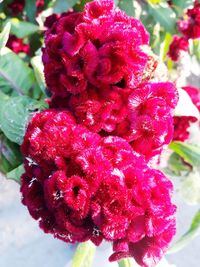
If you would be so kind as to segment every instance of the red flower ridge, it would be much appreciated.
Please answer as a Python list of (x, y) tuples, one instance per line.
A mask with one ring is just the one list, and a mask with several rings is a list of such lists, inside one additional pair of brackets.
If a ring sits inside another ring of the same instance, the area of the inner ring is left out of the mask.
[(182, 51), (187, 51), (189, 46), (188, 40), (184, 37), (180, 37), (176, 35), (174, 36), (169, 48), (168, 55), (173, 61), (177, 61), (179, 58), (181, 50)]
[(25, 157), (25, 172), (22, 176), (21, 190), (23, 197), (23, 204), (27, 206), (34, 219), (39, 220), (40, 227), (47, 233), (52, 233), (55, 237), (71, 243), (90, 240), (99, 245), (103, 239), (113, 242), (114, 253), (110, 256), (111, 261), (125, 257), (132, 256), (141, 266), (148, 267), (155, 265), (166, 250), (175, 232), (175, 221), (174, 217), (175, 207), (171, 202), (172, 183), (160, 172), (152, 169), (145, 163), (143, 157), (133, 151), (131, 147), (124, 139), (117, 137), (102, 137), (89, 131), (85, 127), (77, 125), (70, 113), (66, 111), (48, 110), (35, 114), (28, 126), (22, 147), (22, 152)]
[(112, 0), (103, 0), (86, 3), (83, 13), (69, 12), (58, 15), (54, 14), (46, 20), (45, 48), (43, 50), (43, 58), (46, 83), (52, 95), (49, 101), (50, 109), (35, 114), (28, 126), (21, 149), (24, 156), (25, 172), (22, 176), (21, 190), (23, 198), (23, 204), (27, 206), (30, 213), (39, 223), (44, 232), (53, 234), (57, 238), (73, 243), (90, 240), (98, 246), (104, 239), (113, 243), (113, 253), (110, 257), (110, 261), (132, 256), (143, 267), (155, 266), (166, 250), (175, 232), (175, 207), (171, 202), (172, 184), (162, 173), (149, 167), (144, 159), (149, 160), (155, 155), (161, 153), (163, 146), (169, 143), (173, 136), (173, 112), (178, 99), (177, 91), (173, 84), (168, 82), (151, 82), (157, 63), (155, 58), (142, 50), (149, 40), (149, 36), (141, 22), (128, 16), (117, 8), (115, 8)]
[(141, 46), (148, 44), (149, 38), (148, 34), (141, 23), (137, 20), (126, 15), (125, 13), (114, 7), (113, 1), (108, 0), (96, 1), (85, 5), (83, 13), (68, 12), (54, 23), (52, 27), (46, 32), (45, 43), (46, 46), (43, 51), (43, 58), (46, 82), (50, 90), (56, 95), (66, 96), (68, 92), (75, 94), (85, 91), (90, 83), (97, 88), (113, 85), (118, 85), (123, 84), (127, 87), (133, 88), (141, 82), (143, 72), (149, 57), (141, 50)]
[[(144, 155), (148, 159), (159, 153), (164, 145), (169, 143), (173, 137), (172, 112), (178, 100), (176, 89), (172, 83), (147, 83), (157, 64), (150, 65), (151, 57), (140, 50), (142, 45), (148, 44), (148, 35), (143, 26), (139, 21), (129, 17), (123, 12), (114, 7), (112, 0), (89, 2), (82, 13), (68, 12), (59, 18), (54, 15), (47, 20), (47, 29), (45, 41), (46, 46), (43, 52), (43, 60), (47, 85), (53, 94), (49, 102), (51, 108), (63, 108), (71, 111), (77, 123), (85, 126), (91, 131), (98, 133), (102, 136), (114, 135), (125, 138), (133, 147), (136, 151)], [(148, 97), (143, 106), (143, 111), (139, 108), (131, 106), (131, 98), (141, 98), (142, 102), (147, 93)]]
[(163, 146), (169, 143), (173, 137), (173, 125), (172, 112), (177, 103), (178, 97), (177, 92), (173, 84), (169, 83), (147, 83), (141, 85), (139, 88), (132, 91), (128, 89), (122, 89), (114, 86), (112, 89), (107, 88), (95, 89), (92, 87), (86, 91), (80, 94), (68, 96), (67, 98), (54, 97), (50, 103), (50, 107), (57, 107), (68, 108), (72, 113), (78, 123), (82, 124), (92, 131), (100, 133), (101, 136), (113, 135), (123, 137), (131, 144), (135, 151), (145, 155), (146, 159), (149, 159), (157, 154), (159, 154)]

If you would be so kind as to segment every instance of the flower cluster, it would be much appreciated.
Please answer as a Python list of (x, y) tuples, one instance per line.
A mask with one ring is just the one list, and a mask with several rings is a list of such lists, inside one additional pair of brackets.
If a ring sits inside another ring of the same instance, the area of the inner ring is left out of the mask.
[(69, 93), (74, 95), (85, 91), (89, 84), (98, 88), (114, 86), (134, 88), (142, 81), (142, 75), (149, 57), (142, 51), (141, 46), (148, 44), (149, 37), (143, 26), (138, 20), (129, 17), (123, 12), (114, 8), (113, 2), (104, 0), (87, 5), (83, 13), (69, 12), (59, 20), (55, 22), (53, 26), (46, 34), (45, 42), (46, 48), (44, 49), (43, 60), (45, 68), (45, 74), (47, 85), (55, 95), (65, 96)]
[(34, 115), (28, 126), (22, 147), (24, 157), (25, 172), (22, 176), (22, 184), (21, 189), (23, 200), (33, 218), (39, 220), (40, 226), (46, 233), (51, 233), (56, 237), (67, 242), (81, 242), (90, 240), (98, 246), (102, 240), (112, 241), (114, 253), (110, 257), (111, 261), (132, 255), (141, 266), (148, 267), (155, 265), (166, 250), (175, 232), (175, 207), (171, 202), (172, 184), (162, 173), (149, 167), (152, 157), (160, 153), (164, 145), (169, 143), (173, 137), (173, 112), (178, 99), (176, 88), (169, 82), (155, 82), (155, 72), (158, 62), (148, 51), (149, 36), (141, 22), (128, 16), (117, 8), (115, 8), (112, 0), (96, 0), (85, 5), (84, 12), (68, 12), (61, 15), (53, 15), (46, 20), (45, 46), (43, 52), (44, 73), (48, 89), (52, 94), (49, 104), (50, 109)]
[[(138, 20), (129, 17), (123, 12), (115, 8), (112, 1), (105, 0), (103, 1), (96, 1), (86, 5), (83, 13), (68, 12), (52, 24), (52, 16), (50, 22), (51, 28), (47, 30), (45, 38), (45, 47), (43, 51), (43, 59), (46, 82), (49, 89), (53, 94), (50, 104), (51, 108), (66, 108), (71, 111), (79, 124), (83, 124), (90, 130), (103, 136), (114, 135), (125, 138), (133, 147), (136, 151), (146, 155), (146, 160), (159, 153), (164, 145), (169, 143), (173, 135), (171, 128), (172, 120), (172, 113), (177, 101), (177, 93), (172, 83), (157, 83), (149, 81), (154, 72), (157, 62), (141, 48), (148, 43), (148, 35), (142, 24)], [(157, 108), (154, 100), (159, 104)], [(171, 97), (173, 104), (169, 101)]]
[(60, 111), (51, 109), (35, 114), (27, 129), (22, 147), (22, 151), (25, 157), (25, 172), (22, 177), (21, 191), (23, 196), (23, 202), (28, 208), (30, 213), (35, 219), (39, 219), (40, 227), (47, 233), (51, 233), (57, 238), (72, 243), (90, 240), (98, 246), (102, 240), (112, 241), (114, 253), (110, 257), (111, 261), (125, 257), (132, 256), (142, 266), (153, 266), (161, 258), (173, 236), (175, 232), (175, 222), (174, 215), (176, 208), (171, 202), (172, 184), (161, 172), (148, 167), (142, 156), (134, 152), (131, 147), (124, 139), (117, 137), (101, 137), (97, 134), (91, 132), (84, 127), (76, 124), (70, 113), (66, 111)]
[(188, 51), (189, 43), (189, 39), (195, 39), (200, 38), (200, 5), (197, 0), (194, 3), (194, 7), (190, 9), (187, 10), (186, 15), (186, 19), (178, 21), (178, 29), (182, 36), (174, 35), (171, 43), (169, 48), (168, 55), (173, 61), (177, 61), (179, 60), (181, 51)]
[(171, 43), (169, 48), (168, 55), (173, 61), (179, 61), (177, 60), (181, 57), (180, 56), (181, 51), (188, 51), (189, 43), (187, 38), (178, 36), (174, 34), (173, 39)]
[(10, 35), (7, 43), (7, 48), (8, 46), (11, 50), (17, 54), (22, 52), (26, 54), (29, 54), (30, 50), (30, 48), (28, 44), (23, 43), (23, 40), (13, 35)]
[[(192, 116), (175, 116), (174, 119), (174, 135), (173, 140), (178, 141), (185, 141), (189, 138), (190, 134), (189, 129), (192, 123), (193, 123), (197, 122), (197, 118)], [(198, 109), (200, 113), (200, 92), (198, 88), (193, 87), (189, 86), (186, 86), (181, 89), (183, 89), (187, 92), (191, 99), (194, 105), (195, 105)]]
[(187, 16), (186, 20), (183, 20), (179, 21), (178, 26), (180, 32), (188, 39), (195, 39), (200, 38), (200, 5), (197, 3), (195, 3), (193, 8), (189, 9), (188, 9), (186, 14)]

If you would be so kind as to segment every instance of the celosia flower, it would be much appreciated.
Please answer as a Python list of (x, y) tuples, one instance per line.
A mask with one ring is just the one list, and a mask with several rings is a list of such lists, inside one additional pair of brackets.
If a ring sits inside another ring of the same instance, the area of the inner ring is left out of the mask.
[(188, 49), (189, 44), (187, 39), (184, 37), (180, 37), (176, 35), (174, 36), (169, 48), (168, 55), (173, 61), (177, 61), (179, 58), (181, 50), (182, 51), (187, 51)]
[[(46, 18), (44, 22), (44, 26), (48, 29), (52, 27), (55, 22), (62, 16), (62, 14), (58, 14), (54, 13), (53, 14), (47, 17)], [(66, 13), (63, 13), (64, 16)]]
[(170, 142), (173, 136), (172, 113), (173, 108), (176, 106), (177, 100), (177, 93), (172, 83), (148, 83), (143, 85), (132, 93), (129, 98), (129, 110), (130, 130), (126, 134), (128, 133), (128, 136), (122, 136), (128, 139), (135, 151), (145, 155), (147, 159), (159, 153), (164, 145)]
[(14, 16), (18, 16), (21, 12), (22, 13), (23, 10), (25, 6), (25, 0), (13, 0), (9, 5), (8, 3), (8, 7), (11, 11)]
[(43, 58), (45, 75), (47, 86), (55, 95), (66, 96), (68, 92), (75, 94), (85, 91), (90, 84), (98, 88), (116, 85), (120, 87), (126, 87), (133, 88), (139, 84), (142, 80), (142, 74), (145, 68), (148, 58), (147, 54), (142, 51), (141, 46), (148, 44), (149, 36), (141, 22), (128, 16), (117, 8), (115, 8), (112, 0), (105, 0), (101, 1), (95, 1), (85, 5), (83, 13), (68, 12), (54, 23), (51, 29), (46, 32), (45, 43), (45, 48), (43, 51)]
[(30, 50), (30, 48), (28, 44), (23, 43), (23, 40), (13, 35), (10, 35), (7, 43), (7, 48), (8, 46), (11, 50), (17, 54), (22, 52), (26, 54), (29, 54)]
[(174, 119), (174, 133), (173, 140), (176, 141), (180, 141), (184, 142), (185, 141), (189, 138), (190, 134), (189, 129), (192, 123), (196, 122), (197, 120), (196, 118), (189, 116), (175, 116)]
[(178, 24), (179, 31), (188, 39), (196, 39), (200, 37), (200, 5), (196, 4), (192, 9), (188, 9), (187, 12), (187, 19), (179, 21)]
[(54, 97), (50, 103), (50, 107), (57, 107), (68, 108), (73, 114), (77, 122), (86, 126), (89, 130), (100, 133), (101, 136), (113, 135), (125, 138), (132, 146), (134, 150), (144, 155), (148, 159), (157, 154), (162, 150), (163, 145), (167, 144), (173, 139), (173, 125), (172, 112), (177, 102), (178, 97), (177, 92), (173, 84), (169, 83), (147, 83), (141, 85), (138, 89), (132, 90), (115, 87), (111, 89), (107, 88), (101, 88), (101, 90), (92, 87), (88, 90), (74, 96), (72, 95), (62, 99)]
[(55, 237), (71, 243), (92, 240), (97, 246), (103, 239), (113, 242), (114, 253), (110, 256), (111, 261), (130, 256), (134, 258), (141, 266), (148, 267), (155, 265), (166, 250), (175, 232), (175, 221), (174, 217), (175, 207), (171, 202), (172, 184), (161, 172), (151, 169), (140, 155), (134, 152), (131, 147), (125, 140), (118, 137), (102, 137), (89, 131), (85, 127), (77, 125), (70, 113), (66, 111), (47, 110), (35, 114), (28, 126), (22, 147), (22, 152), (25, 157), (25, 172), (22, 176), (21, 190), (23, 197), (23, 204), (27, 206), (30, 213), (39, 223), (44, 232), (53, 234)]
[[(153, 57), (143, 52), (141, 47), (148, 43), (148, 35), (141, 23), (135, 19), (128, 17), (125, 13), (114, 7), (113, 1), (109, 0), (89, 2), (82, 13), (69, 12), (59, 17), (52, 15), (47, 22), (47, 28), (51, 27), (46, 33), (45, 42), (46, 46), (44, 50), (43, 57), (46, 81), (49, 88), (53, 95), (49, 103), (51, 108), (63, 108), (71, 111), (77, 123), (85, 126), (90, 130), (103, 136), (112, 135), (123, 137), (131, 144), (136, 151), (144, 155), (148, 159), (161, 152), (163, 146), (171, 141), (173, 135), (172, 112), (177, 102), (177, 95), (175, 87), (170, 83), (146, 83), (150, 78), (156, 67), (157, 63)], [(132, 98), (141, 98), (140, 101), (145, 101), (143, 108), (134, 106)]]
[[(174, 133), (173, 140), (177, 141), (181, 141), (183, 142), (187, 140), (190, 136), (190, 132), (189, 129), (191, 125), (192, 124), (198, 121), (196, 117), (188, 116), (175, 116), (174, 119)], [(198, 109), (200, 112), (200, 90), (197, 88), (190, 86), (184, 86), (186, 87), (182, 87), (188, 94), (190, 97), (193, 103)]]

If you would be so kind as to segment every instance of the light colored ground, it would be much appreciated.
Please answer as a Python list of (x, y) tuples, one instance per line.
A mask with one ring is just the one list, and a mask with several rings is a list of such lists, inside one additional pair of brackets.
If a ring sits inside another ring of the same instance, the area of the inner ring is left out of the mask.
[[(38, 227), (36, 222), (31, 218), (26, 209), (20, 202), (19, 186), (14, 182), (6, 179), (0, 176), (0, 267), (70, 267), (69, 260), (73, 254), (73, 248), (58, 240), (49, 235), (45, 235)], [(185, 249), (181, 252), (167, 257), (170, 263), (174, 263), (178, 267), (200, 267), (200, 238), (197, 238)], [(181, 201), (177, 201), (179, 209), (178, 212), (178, 234), (183, 233), (187, 228), (190, 223), (191, 215), (195, 213), (196, 208), (183, 205)], [(107, 264), (105, 254), (105, 246), (98, 254), (93, 267), (111, 267), (117, 266), (114, 264)], [(160, 267), (167, 267), (164, 262)]]

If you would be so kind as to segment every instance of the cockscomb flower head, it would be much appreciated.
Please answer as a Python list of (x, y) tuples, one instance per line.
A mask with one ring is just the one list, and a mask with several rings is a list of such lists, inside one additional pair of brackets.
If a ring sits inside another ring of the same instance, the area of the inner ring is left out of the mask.
[(90, 240), (98, 246), (103, 239), (112, 242), (114, 252), (110, 257), (111, 261), (131, 256), (142, 266), (147, 267), (154, 266), (164, 254), (175, 232), (175, 220), (174, 215), (176, 208), (171, 202), (172, 184), (162, 173), (149, 167), (142, 156), (136, 153), (124, 139), (112, 136), (103, 137), (91, 132), (83, 126), (76, 124), (72, 116), (68, 111), (56, 110), (51, 109), (35, 114), (28, 126), (21, 149), (24, 156), (25, 172), (22, 176), (21, 183), (22, 200), (35, 220), (39, 220), (40, 227), (47, 233), (51, 233), (55, 237), (67, 242), (75, 243)]
[(103, 88), (96, 90), (92, 87), (82, 93), (76, 95), (72, 95), (65, 98), (55, 97), (50, 101), (50, 106), (56, 108), (66, 108), (71, 111), (78, 124), (84, 125), (90, 130), (98, 133), (102, 136), (112, 135), (121, 137), (126, 139), (136, 151), (143, 155), (148, 159), (160, 153), (164, 145), (168, 144), (173, 139), (173, 110), (175, 107), (178, 99), (178, 95), (176, 89), (172, 83), (166, 82), (155, 83), (150, 82), (142, 84), (136, 89), (132, 90), (128, 89), (122, 89), (118, 87), (108, 88)]
[(179, 59), (181, 51), (187, 51), (189, 46), (188, 39), (187, 39), (184, 37), (180, 37), (176, 35), (174, 36), (169, 48), (168, 55), (173, 61), (177, 61)]
[(179, 31), (188, 39), (196, 39), (200, 37), (200, 5), (198, 4), (197, 4), (192, 8), (187, 10), (187, 19), (179, 21), (178, 24)]
[(29, 54), (30, 50), (30, 46), (29, 45), (24, 43), (23, 40), (24, 39), (21, 39), (13, 35), (10, 35), (7, 43), (7, 47), (9, 47), (12, 51), (16, 53), (16, 54), (21, 53)]
[(112, 86), (135, 88), (142, 80), (142, 75), (148, 60), (148, 55), (142, 51), (142, 46), (147, 45), (149, 41), (149, 36), (141, 22), (128, 16), (122, 11), (115, 7), (112, 0), (103, 0), (101, 1), (94, 1), (86, 4), (83, 12), (68, 12), (59, 19), (55, 21), (50, 29), (46, 32), (45, 41), (45, 47), (43, 50), (43, 59), (46, 82), (49, 89), (54, 95), (65, 96), (70, 93), (75, 95), (86, 90), (91, 85), (98, 88)]

